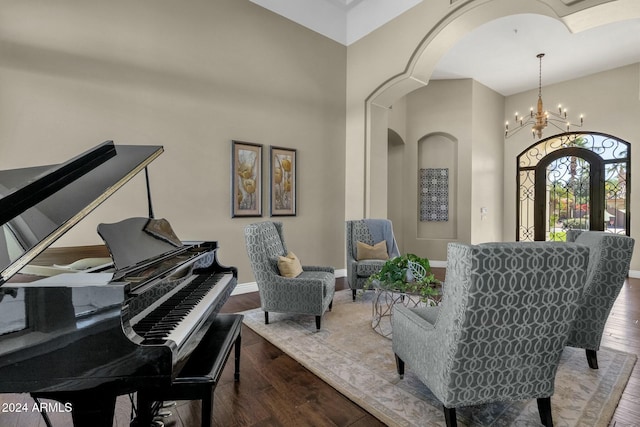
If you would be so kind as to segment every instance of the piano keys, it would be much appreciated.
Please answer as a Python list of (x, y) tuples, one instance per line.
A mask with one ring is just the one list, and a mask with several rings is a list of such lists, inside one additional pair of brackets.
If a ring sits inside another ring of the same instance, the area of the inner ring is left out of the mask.
[(162, 152), (162, 148), (153, 146), (117, 146), (111, 142), (107, 142), (60, 165), (0, 172), (0, 220), (3, 228), (0, 240), (0, 393), (30, 393), (34, 396), (54, 399), (71, 405), (74, 425), (111, 426), (116, 396), (151, 387), (169, 387), (196, 348), (203, 345), (211, 324), (237, 284), (237, 269), (220, 265), (217, 259), (218, 242), (181, 242), (167, 221), (146, 216), (126, 219), (114, 224), (101, 224), (96, 228), (110, 252), (110, 262), (89, 263), (89, 268), (71, 273), (66, 272), (26, 283), (10, 281), (13, 276), (27, 269), (34, 258), (138, 173)]
[(138, 317), (131, 320), (135, 333), (144, 339), (142, 345), (160, 344), (169, 341), (181, 348), (191, 332), (191, 327), (204, 317), (207, 309), (215, 302), (231, 280), (232, 276), (219, 273), (202, 274), (171, 291), (161, 303), (148, 308)]

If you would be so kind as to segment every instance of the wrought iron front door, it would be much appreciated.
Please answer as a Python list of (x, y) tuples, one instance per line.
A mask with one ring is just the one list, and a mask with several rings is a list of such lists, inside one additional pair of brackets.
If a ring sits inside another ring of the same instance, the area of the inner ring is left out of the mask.
[(565, 240), (566, 229), (602, 230), (629, 235), (629, 204), (630, 148), (628, 143), (607, 135), (597, 134), (568, 133), (542, 141), (529, 147), (518, 158), (517, 240)]
[(563, 231), (568, 228), (574, 228), (604, 231), (604, 199), (603, 195), (604, 187), (603, 172), (604, 164), (600, 156), (582, 148), (572, 147), (559, 150), (545, 157), (536, 167), (535, 198), (535, 215), (534, 219), (535, 233), (535, 240), (539, 241), (550, 240), (562, 240)]

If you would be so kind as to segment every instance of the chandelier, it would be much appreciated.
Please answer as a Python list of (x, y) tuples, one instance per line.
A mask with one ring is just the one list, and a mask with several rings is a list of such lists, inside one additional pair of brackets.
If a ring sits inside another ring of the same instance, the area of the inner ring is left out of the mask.
[(531, 126), (532, 134), (533, 138), (542, 138), (543, 130), (550, 124), (563, 131), (569, 131), (570, 126), (582, 127), (583, 123), (583, 115), (580, 116), (580, 124), (573, 124), (567, 121), (567, 112), (566, 108), (563, 110), (561, 105), (558, 105), (558, 112), (548, 111), (544, 110), (541, 94), (542, 80), (542, 59), (546, 54), (541, 53), (536, 56), (539, 60), (539, 86), (537, 106), (536, 111), (531, 107), (529, 116), (525, 120), (525, 116), (519, 116), (516, 111), (515, 116), (516, 127), (509, 130), (509, 122), (505, 122), (505, 138), (510, 137), (525, 127)]

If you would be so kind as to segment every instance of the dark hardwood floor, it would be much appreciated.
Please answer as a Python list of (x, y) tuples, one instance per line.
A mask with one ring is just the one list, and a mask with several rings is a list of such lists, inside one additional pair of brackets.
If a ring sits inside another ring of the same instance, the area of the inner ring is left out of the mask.
[[(256, 334), (251, 329), (244, 327), (242, 335), (242, 349), (240, 382), (233, 382), (233, 363), (227, 363), (220, 382), (215, 391), (213, 426), (344, 426), (363, 427), (385, 425), (312, 374), (302, 366)], [(628, 279), (614, 307), (606, 327), (602, 345), (640, 355), (640, 279)], [(640, 368), (636, 367), (610, 424), (618, 427), (629, 426), (640, 426)], [(0, 396), (0, 427), (46, 426), (39, 414), (30, 410), (22, 413), (2, 411), (3, 405), (25, 403), (31, 407), (33, 402), (28, 395), (7, 394)], [(165, 419), (165, 426), (200, 426), (200, 402), (178, 402), (171, 418)], [(259, 297), (256, 292), (231, 297), (223, 308), (223, 312), (238, 312), (259, 307)], [(127, 397), (120, 397), (114, 426), (128, 426), (130, 407)], [(51, 413), (54, 426), (70, 426), (70, 417), (64, 413)], [(345, 278), (336, 280), (336, 289), (343, 289), (347, 287)], [(444, 269), (433, 269), (437, 277), (444, 279)], [(100, 256), (99, 252), (87, 256)], [(55, 262), (64, 263), (59, 257)]]

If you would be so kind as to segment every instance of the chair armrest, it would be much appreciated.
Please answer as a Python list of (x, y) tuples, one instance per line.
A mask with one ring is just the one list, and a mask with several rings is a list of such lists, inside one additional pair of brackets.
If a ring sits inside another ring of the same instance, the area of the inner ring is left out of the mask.
[(324, 271), (332, 273), (334, 273), (334, 269), (333, 267), (321, 266), (302, 266), (303, 271)]
[(434, 323), (432, 323), (424, 317), (423, 317), (418, 314), (413, 310), (407, 307), (400, 305), (395, 305), (394, 308), (393, 314), (396, 318), (399, 316), (404, 316), (407, 323), (408, 321), (412, 328), (416, 328), (422, 332), (419, 333), (426, 333), (424, 334), (434, 333), (436, 328)]
[(320, 289), (324, 289), (324, 283), (322, 279), (316, 278), (299, 278), (301, 277), (290, 278), (282, 276), (275, 276), (274, 281), (268, 285), (271, 287), (277, 287), (281, 290), (284, 286), (287, 291), (292, 292), (296, 292), (300, 291), (301, 285), (313, 287), (317, 287)]
[(347, 263), (346, 267), (347, 273), (347, 278), (350, 288), (354, 288), (356, 287), (357, 277), (357, 262), (355, 259), (351, 258), (347, 258)]
[(436, 324), (441, 320), (439, 315), (435, 325), (426, 320), (426, 316), (417, 315), (416, 309), (412, 309), (399, 305), (395, 305), (393, 315), (393, 334), (392, 347), (395, 354), (408, 364), (423, 382), (435, 393), (441, 392), (442, 386), (446, 381), (451, 369), (450, 351), (452, 338), (442, 324), (436, 329)]

